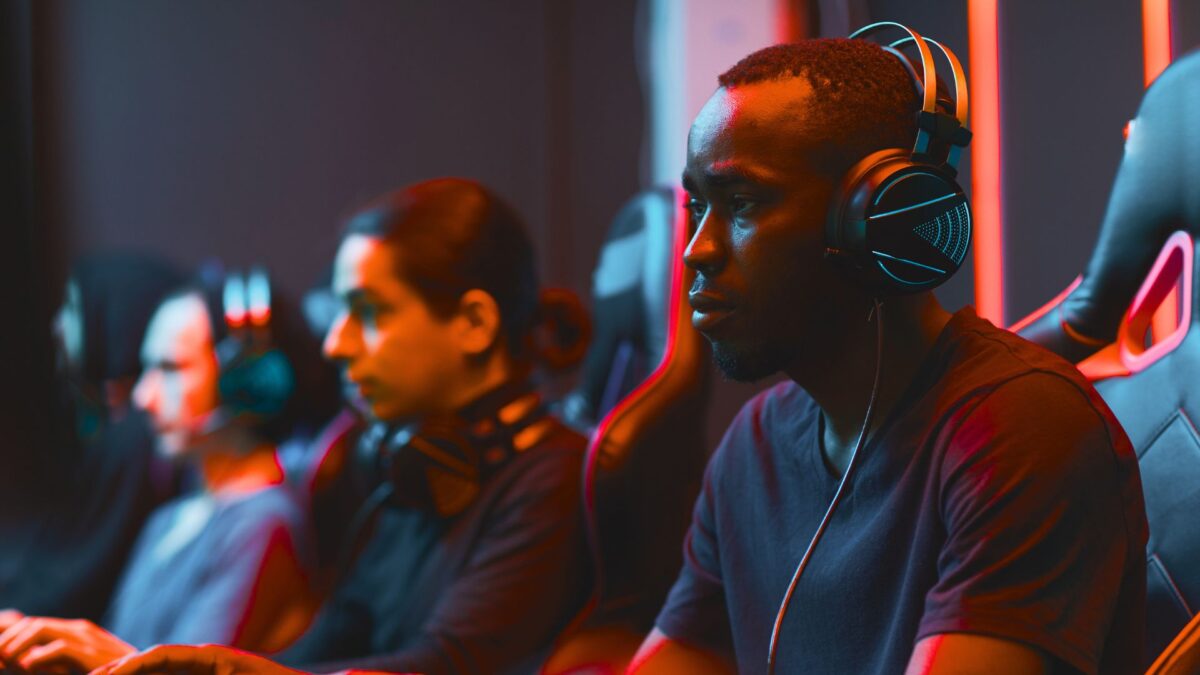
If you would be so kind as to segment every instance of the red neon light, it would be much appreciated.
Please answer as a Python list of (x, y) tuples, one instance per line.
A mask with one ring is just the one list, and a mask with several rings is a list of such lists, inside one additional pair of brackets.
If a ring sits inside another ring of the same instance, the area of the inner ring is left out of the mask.
[(1172, 59), (1171, 20), (1170, 0), (1143, 0), (1142, 5), (1144, 56), (1144, 82), (1147, 87), (1168, 66)]
[[(1171, 0), (1142, 0), (1144, 83), (1147, 88), (1170, 63), (1172, 58), (1171, 19)], [(1177, 310), (1178, 299), (1176, 291), (1172, 290), (1155, 313), (1151, 322), (1152, 333), (1156, 338), (1173, 333), (1179, 324), (1179, 318)]]
[(998, 0), (968, 0), (968, 16), (971, 101), (972, 105), (971, 124), (973, 134), (972, 149), (972, 198), (974, 210), (976, 309), (979, 315), (1004, 326), (1004, 288), (1002, 182), (998, 20)]

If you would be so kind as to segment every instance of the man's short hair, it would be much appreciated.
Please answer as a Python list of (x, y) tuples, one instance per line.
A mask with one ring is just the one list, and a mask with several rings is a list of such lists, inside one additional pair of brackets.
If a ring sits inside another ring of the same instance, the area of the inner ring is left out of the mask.
[(864, 40), (839, 38), (835, 39), (815, 39), (771, 46), (750, 54), (719, 76), (719, 84), (727, 89), (760, 82), (793, 78), (804, 78), (814, 88), (813, 108), (807, 112), (815, 135), (826, 149), (827, 168), (840, 173), (871, 152), (891, 147), (912, 148), (916, 132), (916, 113), (921, 108), (917, 89), (912, 77), (894, 54), (887, 52), (878, 44)]

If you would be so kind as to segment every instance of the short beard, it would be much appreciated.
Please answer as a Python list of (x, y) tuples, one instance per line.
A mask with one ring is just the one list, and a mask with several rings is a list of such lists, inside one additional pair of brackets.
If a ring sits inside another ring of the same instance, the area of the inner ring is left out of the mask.
[(736, 382), (753, 383), (775, 374), (784, 368), (788, 360), (787, 355), (780, 346), (762, 342), (737, 348), (729, 344), (710, 340), (714, 362), (725, 377)]

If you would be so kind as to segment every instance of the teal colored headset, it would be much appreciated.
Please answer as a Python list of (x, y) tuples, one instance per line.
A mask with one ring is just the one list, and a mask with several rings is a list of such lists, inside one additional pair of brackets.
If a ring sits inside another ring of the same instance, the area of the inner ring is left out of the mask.
[(265, 268), (255, 266), (243, 274), (236, 271), (225, 274), (221, 296), (221, 312), (226, 334), (215, 347), (220, 369), (218, 385), (222, 406), (230, 417), (248, 417), (254, 420), (271, 421), (283, 412), (295, 391), (295, 375), (292, 365), (282, 351), (275, 346), (271, 322), (271, 286)]

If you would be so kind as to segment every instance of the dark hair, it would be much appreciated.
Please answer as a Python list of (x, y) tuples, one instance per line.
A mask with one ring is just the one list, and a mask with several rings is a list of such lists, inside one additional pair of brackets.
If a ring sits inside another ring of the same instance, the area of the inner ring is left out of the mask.
[(139, 355), (144, 334), (152, 314), (167, 293), (184, 281), (184, 274), (164, 260), (142, 253), (121, 252), (88, 255), (77, 260), (72, 267), (70, 277), (79, 290), (82, 311), (83, 351), (79, 374), (86, 383), (95, 386), (107, 380), (136, 377), (141, 371)]
[(866, 40), (837, 38), (807, 40), (764, 48), (745, 57), (717, 78), (722, 87), (731, 88), (760, 82), (803, 77), (818, 94), (812, 98), (812, 121), (831, 152), (835, 170), (843, 171), (860, 158), (880, 149), (913, 146), (916, 132), (916, 116), (921, 106), (913, 78), (895, 55), (886, 51), (878, 44)]
[[(564, 367), (578, 361), (578, 357), (567, 363), (555, 363), (550, 351), (535, 343), (534, 334), (540, 323), (563, 321), (562, 307), (548, 308), (540, 291), (534, 249), (521, 218), (509, 205), (481, 184), (462, 178), (439, 178), (404, 187), (376, 199), (347, 219), (345, 236), (357, 234), (377, 238), (393, 246), (398, 258), (397, 276), (413, 287), (438, 317), (448, 317), (456, 311), (463, 294), (475, 288), (487, 292), (496, 300), (501, 316), (501, 336), (508, 354), (519, 361), (535, 358), (552, 367)], [(556, 297), (556, 306), (563, 302), (561, 295)], [(553, 329), (562, 332), (562, 325)]]
[[(289, 296), (273, 284), (271, 291), (271, 312), (269, 325), (272, 345), (286, 357), (293, 371), (295, 387), (288, 401), (280, 413), (255, 425), (256, 431), (268, 440), (278, 443), (298, 433), (311, 433), (320, 428), (340, 407), (340, 393), (336, 368), (322, 357), (320, 340), (309, 331), (299, 309)], [(204, 301), (215, 347), (230, 335), (224, 315), (223, 297), (224, 275), (207, 268), (197, 278), (167, 295), (161, 304), (183, 297), (198, 296)]]

